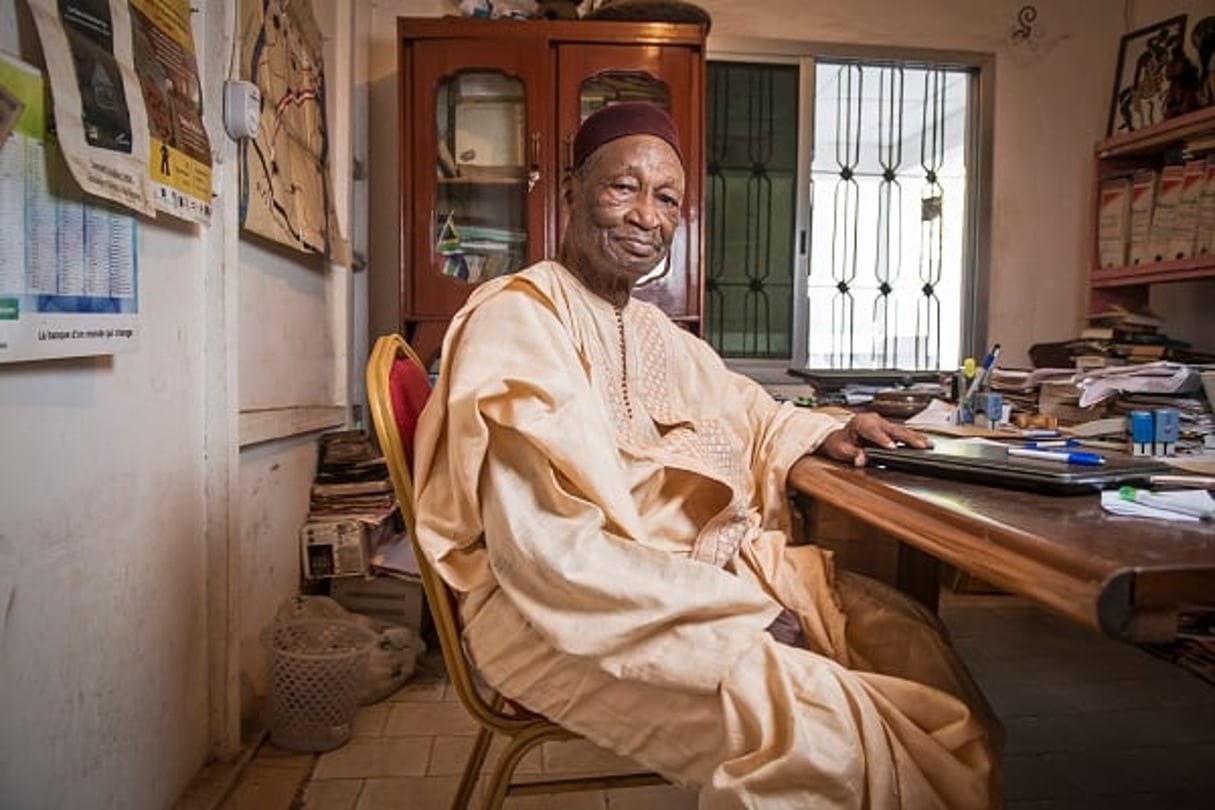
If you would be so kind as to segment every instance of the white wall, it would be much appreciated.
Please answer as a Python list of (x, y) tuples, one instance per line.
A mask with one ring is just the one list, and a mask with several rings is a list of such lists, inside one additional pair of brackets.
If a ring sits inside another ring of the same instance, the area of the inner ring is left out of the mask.
[[(160, 808), (167, 806), (211, 755), (229, 755), (240, 745), (241, 683), (263, 683), (257, 632), (298, 582), (297, 528), (304, 515), (317, 429), (344, 422), (357, 391), (367, 339), (361, 328), (363, 306), (372, 312), (372, 332), (397, 328), (396, 300), (380, 291), (365, 299), (360, 276), (239, 236), (234, 217), (235, 149), (220, 135), (218, 93), (226, 69), (236, 3), (192, 3), (221, 194), (212, 225), (202, 229), (161, 219), (142, 223), (139, 236), (141, 349), (110, 358), (0, 365), (0, 807)], [(1184, 10), (1194, 18), (1215, 12), (1211, 0), (1113, 3), (1101, 14), (1090, 0), (1040, 0), (1037, 49), (1011, 43), (1018, 1), (823, 0), (701, 0), (714, 16), (713, 34), (994, 52), (997, 60), (991, 336), (1003, 341), (1011, 364), (1035, 341), (1069, 337), (1082, 304), (1092, 143), (1103, 134), (1119, 37), (1123, 32)], [(314, 1), (325, 32), (338, 212), (373, 274), (393, 290), (398, 265), (395, 16), (443, 14), (454, 6), (443, 0)], [(37, 48), (21, 0), (0, 0), (0, 47), (37, 62)], [(367, 182), (351, 182), (350, 166), (357, 159), (367, 167)], [(1173, 295), (1200, 320), (1194, 295)]]
[[(212, 225), (198, 228), (164, 217), (140, 221), (138, 243), (141, 345), (137, 351), (103, 358), (0, 365), (0, 698), (0, 808), (164, 808), (171, 804), (210, 758), (229, 756), (241, 747), (241, 715), (253, 716), (248, 691), (264, 689), (263, 656), (256, 637), (282, 600), (299, 591), (298, 528), (306, 514), (318, 429), (349, 424), (351, 380), (361, 375), (361, 353), (349, 361), (358, 280), (348, 270), (241, 235), (236, 223), (236, 146), (222, 134), (219, 99), (236, 21), (235, 2), (194, 3), (193, 23), (219, 195)], [(325, 41), (335, 195), (344, 233), (350, 233), (355, 8), (354, 0), (314, 3)], [(40, 65), (40, 50), (23, 0), (0, 0), (0, 48)]]

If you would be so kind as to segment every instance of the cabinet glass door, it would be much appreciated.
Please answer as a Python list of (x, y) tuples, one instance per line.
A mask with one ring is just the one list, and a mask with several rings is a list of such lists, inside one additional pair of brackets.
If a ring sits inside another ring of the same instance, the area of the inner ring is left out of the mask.
[[(637, 284), (635, 295), (660, 307), (670, 316), (698, 330), (701, 301), (699, 271), (702, 156), (701, 143), (702, 101), (701, 64), (699, 52), (690, 49), (635, 47), (612, 45), (584, 45), (559, 49), (558, 106), (558, 138), (562, 169), (568, 170), (572, 157), (572, 143), (580, 122), (600, 107), (627, 101), (648, 101), (668, 110), (678, 129), (686, 167), (692, 167), (685, 177), (684, 217), (675, 233), (669, 257)], [(559, 235), (564, 223), (557, 222), (556, 230)]]
[(579, 93), (580, 109), (580, 121), (584, 121), (587, 117), (600, 108), (614, 103), (628, 101), (646, 101), (657, 105), (670, 112), (670, 99), (668, 86), (654, 77), (640, 72), (608, 71), (589, 78), (582, 82)]
[(435, 117), (437, 141), (435, 164), (437, 191), (432, 236), (437, 269), (444, 277), (472, 285), (522, 268), (527, 260), (527, 194), (538, 180), (538, 136), (528, 136), (524, 87), (518, 79), (491, 71), (468, 71), (448, 77), (437, 87)]
[[(643, 101), (655, 104), (670, 113), (670, 99), (667, 85), (647, 73), (630, 71), (605, 71), (583, 81), (579, 91), (579, 117), (580, 123), (599, 109), (621, 102)], [(654, 268), (637, 282), (637, 288), (641, 290), (669, 273), (671, 266), (680, 262), (685, 249), (682, 230), (675, 233), (675, 242), (667, 259)]]

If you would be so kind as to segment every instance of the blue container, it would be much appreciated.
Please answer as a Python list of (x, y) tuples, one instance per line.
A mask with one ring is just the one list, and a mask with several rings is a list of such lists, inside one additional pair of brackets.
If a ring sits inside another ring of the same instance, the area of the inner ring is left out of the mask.
[(1154, 420), (1154, 431), (1155, 455), (1170, 455), (1174, 453), (1176, 443), (1179, 437), (1179, 411), (1174, 408), (1161, 408), (1153, 410)]
[(1155, 438), (1155, 418), (1153, 413), (1149, 411), (1131, 411), (1128, 416), (1130, 440), (1130, 451), (1132, 455), (1152, 455)]
[(1003, 418), (1003, 397), (1001, 393), (991, 392), (985, 392), (977, 395), (977, 403), (976, 410), (983, 413), (987, 418), (989, 423), (993, 425), (1000, 423)]

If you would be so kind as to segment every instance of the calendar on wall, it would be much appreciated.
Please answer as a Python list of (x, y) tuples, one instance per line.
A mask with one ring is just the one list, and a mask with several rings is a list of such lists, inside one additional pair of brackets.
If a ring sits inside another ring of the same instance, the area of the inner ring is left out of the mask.
[(67, 168), (55, 139), (48, 134), (44, 82), (40, 70), (0, 53), (0, 85), (20, 109), (7, 138), (0, 147), (0, 363), (115, 353), (134, 349), (138, 346), (137, 218), (125, 209), (86, 197)]

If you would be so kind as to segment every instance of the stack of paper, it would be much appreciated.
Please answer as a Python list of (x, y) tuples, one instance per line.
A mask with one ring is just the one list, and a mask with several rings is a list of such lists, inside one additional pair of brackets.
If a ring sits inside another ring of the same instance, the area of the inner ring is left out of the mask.
[(1081, 391), (1079, 406), (1086, 407), (1116, 396), (1120, 393), (1177, 394), (1196, 392), (1200, 385), (1198, 374), (1186, 364), (1165, 361), (1128, 366), (1095, 369), (1085, 373), (1077, 383)]

